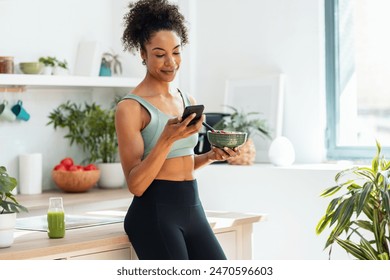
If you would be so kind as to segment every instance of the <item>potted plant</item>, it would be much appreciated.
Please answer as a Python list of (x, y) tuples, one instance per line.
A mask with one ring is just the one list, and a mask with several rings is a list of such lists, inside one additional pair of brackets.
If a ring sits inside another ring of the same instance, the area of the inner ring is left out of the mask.
[(261, 114), (258, 112), (245, 112), (236, 108), (232, 106), (226, 105), (226, 107), (230, 108), (233, 112), (232, 114), (223, 117), (219, 122), (214, 125), (214, 128), (220, 130), (230, 131), (247, 132), (248, 136), (248, 140), (246, 142), (241, 148), (241, 155), (227, 160), (229, 164), (238, 165), (250, 165), (254, 162), (256, 155), (256, 151), (255, 146), (251, 137), (255, 134), (258, 134), (266, 138), (270, 138), (270, 133), (265, 119), (255, 117), (255, 115)]
[(62, 60), (55, 59), (55, 66), (53, 72), (54, 75), (67, 75), (69, 74), (68, 63), (66, 60), (60, 61)]
[(326, 189), (321, 195), (323, 197), (332, 197), (337, 193), (342, 190), (343, 194), (331, 200), (323, 216), (318, 223), (316, 229), (317, 234), (322, 233), (325, 228), (332, 229), (325, 244), (325, 249), (330, 247), (329, 258), (333, 244), (336, 243), (355, 258), (366, 260), (389, 260), (390, 252), (390, 238), (389, 234), (390, 228), (390, 161), (386, 160), (381, 153), (381, 145), (377, 142), (377, 152), (372, 161), (371, 167), (353, 167), (339, 172), (335, 177), (336, 185)]
[[(96, 163), (101, 171), (101, 176), (98, 184), (102, 187), (116, 187), (123, 186), (124, 182), (121, 166), (117, 159), (118, 147), (114, 118), (115, 116), (115, 101), (109, 109), (104, 109), (99, 105), (95, 103), (81, 105), (73, 102), (67, 101), (52, 111), (49, 115), (50, 120), (47, 125), (53, 124), (55, 130), (58, 127), (67, 129), (69, 133), (64, 136), (69, 139), (70, 145), (75, 144), (79, 145), (89, 156), (83, 162), (92, 162)], [(107, 180), (107, 174), (111, 172), (113, 178)], [(106, 171), (106, 168), (111, 170)]]
[(55, 57), (48, 56), (46, 57), (41, 57), (39, 58), (39, 62), (43, 64), (44, 66), (43, 74), (48, 75), (52, 75), (53, 68), (55, 67), (57, 61)]
[(0, 234), (0, 248), (3, 248), (11, 246), (14, 240), (13, 234), (16, 222), (16, 213), (22, 212), (28, 212), (27, 208), (18, 203), (12, 192), (16, 188), (17, 184), (17, 180), (9, 175), (5, 167), (0, 165)]

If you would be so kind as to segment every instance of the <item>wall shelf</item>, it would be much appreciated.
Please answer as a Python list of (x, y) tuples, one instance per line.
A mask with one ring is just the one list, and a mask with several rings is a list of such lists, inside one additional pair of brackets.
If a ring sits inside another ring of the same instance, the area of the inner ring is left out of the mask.
[(18, 88), (26, 88), (65, 87), (78, 87), (107, 88), (134, 88), (141, 80), (140, 78), (122, 77), (100, 77), (78, 76), (71, 76), (39, 75), (10, 74), (0, 74), (0, 87), (1, 91), (7, 91), (7, 89)]

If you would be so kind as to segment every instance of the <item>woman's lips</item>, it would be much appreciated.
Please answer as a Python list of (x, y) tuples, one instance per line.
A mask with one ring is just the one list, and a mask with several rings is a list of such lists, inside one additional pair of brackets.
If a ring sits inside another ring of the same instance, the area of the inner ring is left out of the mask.
[(171, 69), (173, 70), (162, 70), (160, 71), (167, 74), (171, 74), (175, 72), (175, 69)]

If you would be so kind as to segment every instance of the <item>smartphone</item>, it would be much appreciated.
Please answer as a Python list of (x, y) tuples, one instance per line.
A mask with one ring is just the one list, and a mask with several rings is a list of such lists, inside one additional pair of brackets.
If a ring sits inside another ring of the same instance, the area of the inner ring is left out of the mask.
[(194, 119), (192, 119), (188, 126), (195, 124), (202, 116), (204, 109), (204, 105), (193, 105), (185, 107), (182, 117), (182, 121), (183, 120), (193, 113), (196, 113), (196, 115)]

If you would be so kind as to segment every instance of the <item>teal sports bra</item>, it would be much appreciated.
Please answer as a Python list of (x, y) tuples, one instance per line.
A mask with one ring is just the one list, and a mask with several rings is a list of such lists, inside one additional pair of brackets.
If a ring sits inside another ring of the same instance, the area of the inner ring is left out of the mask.
[[(142, 159), (143, 159), (150, 153), (152, 149), (155, 145), (163, 130), (168, 120), (175, 117), (162, 112), (157, 108), (146, 100), (139, 96), (132, 94), (128, 94), (122, 98), (122, 100), (129, 99), (135, 100), (139, 103), (149, 112), (150, 118), (150, 122), (141, 132), (144, 144), (144, 151)], [(194, 134), (188, 137), (178, 140), (174, 142), (168, 155), (167, 154), (167, 158), (171, 158), (185, 156), (194, 154), (194, 148), (198, 141), (198, 134)], [(183, 100), (184, 107), (185, 106), (191, 105), (190, 101), (188, 96), (184, 95), (179, 91)]]

